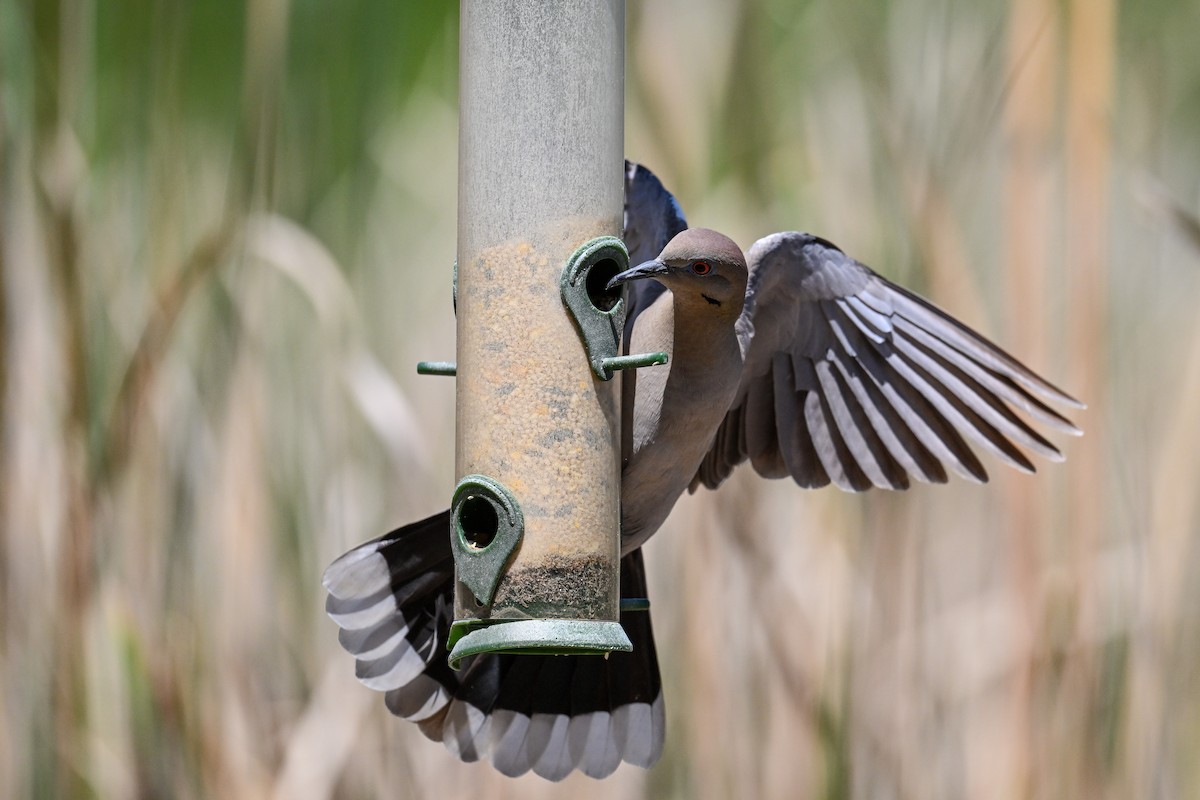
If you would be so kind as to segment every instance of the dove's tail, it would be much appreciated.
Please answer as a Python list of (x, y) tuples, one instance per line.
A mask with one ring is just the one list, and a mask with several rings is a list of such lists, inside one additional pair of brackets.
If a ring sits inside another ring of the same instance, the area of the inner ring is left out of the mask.
[[(648, 611), (623, 612), (621, 621), (633, 645), (633, 652), (598, 656), (484, 655), (466, 659), (460, 672), (448, 668), (446, 642), (453, 616), (454, 567), (450, 545), (450, 515), (448, 510), (350, 550), (326, 569), (327, 611), (340, 628), (339, 641), (356, 659), (358, 680), (383, 693), (390, 712), (415, 722), (430, 739), (439, 740), (466, 762), (488, 757), (499, 771), (514, 776), (531, 770), (545, 778), (559, 781), (576, 768), (593, 777), (605, 777), (623, 761), (648, 768), (660, 757), (664, 738), (664, 713), (660, 679)], [(621, 585), (623, 597), (646, 597), (646, 579), (640, 549), (622, 558)]]

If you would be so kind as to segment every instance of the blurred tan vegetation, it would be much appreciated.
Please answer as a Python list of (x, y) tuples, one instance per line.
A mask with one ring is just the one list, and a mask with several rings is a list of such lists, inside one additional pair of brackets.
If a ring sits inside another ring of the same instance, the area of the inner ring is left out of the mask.
[(781, 228), (817, 231), (889, 276), (925, 292), (1088, 403), (1084, 439), (1060, 441), (1069, 459), (1030, 478), (995, 468), (991, 485), (918, 486), (907, 494), (811, 492), (741, 474), (719, 492), (687, 497), (647, 551), (669, 712), (668, 750), (653, 771), (624, 767), (608, 782), (506, 780), (484, 765), (461, 765), (358, 684), (322, 608), (321, 569), (349, 546), (444, 506), (452, 483), (452, 382), (415, 376), (415, 360), (453, 357), (449, 278), (455, 242), (457, 13), (454, 3), (290, 0), (0, 0), (0, 797), (553, 797), (1200, 798), (1200, 510), (1200, 221), (1200, 5), (1186, 0), (808, 0), (638, 0), (629, 6), (627, 149), (675, 190), (692, 223), (723, 229), (743, 244)]

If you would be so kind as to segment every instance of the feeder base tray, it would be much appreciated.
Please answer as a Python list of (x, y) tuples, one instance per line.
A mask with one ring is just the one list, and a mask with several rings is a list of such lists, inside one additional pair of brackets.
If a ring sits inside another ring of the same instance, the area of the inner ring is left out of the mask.
[(453, 623), (448, 641), (451, 648), (449, 659), (450, 667), (458, 670), (460, 661), (468, 656), (485, 653), (560, 655), (594, 655), (617, 651), (632, 651), (632, 644), (620, 623), (613, 621), (562, 619), (527, 619), (507, 621), (490, 621), (464, 620)]

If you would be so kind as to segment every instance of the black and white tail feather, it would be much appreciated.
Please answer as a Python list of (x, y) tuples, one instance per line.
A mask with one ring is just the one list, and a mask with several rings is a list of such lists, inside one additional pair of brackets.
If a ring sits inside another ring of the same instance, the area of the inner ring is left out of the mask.
[[(424, 734), (467, 762), (488, 758), (498, 771), (513, 777), (531, 771), (548, 780), (561, 780), (576, 769), (596, 779), (610, 775), (622, 761), (647, 768), (658, 760), (664, 743), (665, 721), (660, 677), (648, 611), (623, 612), (621, 621), (633, 645), (633, 652), (596, 656), (478, 655), (467, 660), (459, 673), (448, 668), (446, 642), (453, 616), (453, 563), (450, 545), (450, 522), (448, 510), (350, 550), (326, 569), (327, 611), (340, 628), (339, 641), (356, 659), (358, 679), (368, 687), (385, 693), (385, 702), (391, 713), (417, 723)], [(626, 597), (646, 597), (646, 581), (640, 548), (622, 558), (621, 591)]]

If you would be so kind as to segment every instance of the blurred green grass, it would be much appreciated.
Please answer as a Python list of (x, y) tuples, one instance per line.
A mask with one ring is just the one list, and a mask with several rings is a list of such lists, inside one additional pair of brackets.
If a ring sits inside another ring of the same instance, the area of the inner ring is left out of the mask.
[(686, 499), (648, 551), (671, 727), (664, 761), (648, 773), (624, 767), (609, 782), (508, 780), (479, 765), (461, 765), (359, 687), (322, 611), (321, 568), (350, 545), (442, 506), (453, 480), (451, 382), (414, 376), (416, 359), (452, 357), (449, 276), (455, 238), (457, 11), (453, 4), (256, 0), (203, 2), (0, 0), (0, 598), (0, 797), (426, 797), (493, 796), (1105, 798), (1200, 796), (1200, 624), (1195, 609), (1200, 373), (1196, 223), (1200, 202), (1200, 8), (1186, 2), (872, 0), (630, 3), (626, 148), (676, 191), (693, 224), (722, 228), (743, 244), (783, 228), (818, 231), (886, 274), (927, 293), (1089, 402), (1084, 439), (1061, 442), (1069, 459), (1031, 478), (994, 471), (992, 486), (918, 487), (906, 495), (814, 493), (740, 474), (723, 490)]

